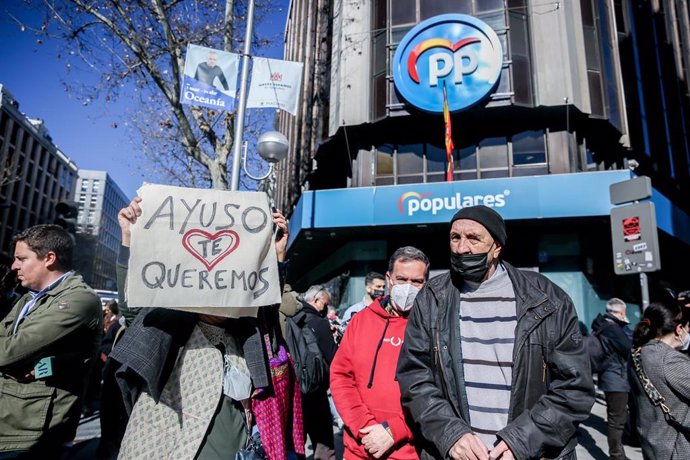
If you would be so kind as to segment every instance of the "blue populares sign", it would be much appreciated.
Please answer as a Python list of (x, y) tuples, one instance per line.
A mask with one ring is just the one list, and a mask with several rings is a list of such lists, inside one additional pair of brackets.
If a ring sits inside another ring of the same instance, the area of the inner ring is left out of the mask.
[(499, 79), (503, 62), (503, 53), (500, 41), (494, 30), (481, 20), (464, 14), (447, 14), (434, 17), (422, 22), (413, 28), (402, 40), (395, 53), (393, 63), (393, 77), (395, 86), (400, 95), (410, 104), (425, 111), (439, 113), (443, 111), (443, 87), (445, 84), (450, 111), (458, 111), (470, 107), (483, 99), (494, 90)]

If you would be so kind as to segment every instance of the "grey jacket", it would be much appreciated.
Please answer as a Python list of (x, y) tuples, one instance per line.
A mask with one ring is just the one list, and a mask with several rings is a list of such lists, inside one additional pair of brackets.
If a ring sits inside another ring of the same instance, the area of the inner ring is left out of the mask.
[[(518, 320), (513, 358), (514, 367), (508, 425), (497, 435), (506, 442), (517, 459), (546, 458), (575, 458), (576, 432), (579, 423), (588, 417), (594, 401), (594, 389), (575, 310), (571, 300), (560, 288), (538, 273), (521, 271), (504, 262), (514, 288)], [(450, 301), (454, 283), (448, 273), (430, 280), (418, 295), (407, 326), (405, 339), (398, 363), (397, 376), (401, 389), (403, 406), (408, 410), (422, 436), (416, 443), (422, 451), (421, 458), (447, 458), (449, 450), (460, 437), (470, 432), (469, 411), (462, 370), (461, 328), (458, 303)]]
[[(690, 358), (660, 341), (653, 340), (642, 347), (641, 356), (642, 367), (647, 376), (656, 388), (666, 400), (666, 404), (675, 418), (686, 427), (690, 428)], [(651, 460), (690, 459), (690, 439), (667, 423), (660, 408), (652, 405), (632, 367), (630, 371), (631, 387), (639, 408), (637, 423), (641, 439), (641, 445), (644, 458)]]

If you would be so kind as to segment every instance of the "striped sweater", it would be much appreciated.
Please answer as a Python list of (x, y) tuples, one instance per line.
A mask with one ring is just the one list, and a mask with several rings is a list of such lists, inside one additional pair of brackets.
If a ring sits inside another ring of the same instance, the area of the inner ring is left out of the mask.
[(517, 324), (515, 295), (511, 281), (503, 266), (500, 265), (492, 277), (481, 284), (466, 283), (460, 294), (460, 322), (462, 357), (462, 364), (470, 416), (469, 422), (474, 433), (491, 449), (496, 442), (496, 433), (507, 425), (511, 390), (515, 329)]

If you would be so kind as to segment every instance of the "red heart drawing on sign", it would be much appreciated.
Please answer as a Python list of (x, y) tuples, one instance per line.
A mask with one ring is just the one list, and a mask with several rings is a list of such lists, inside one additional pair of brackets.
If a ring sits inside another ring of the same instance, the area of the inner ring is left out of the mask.
[(184, 234), (182, 241), (184, 248), (205, 265), (209, 271), (223, 259), (235, 250), (239, 245), (239, 236), (235, 231), (229, 230), (222, 230), (212, 234), (202, 230), (196, 229), (191, 229)]

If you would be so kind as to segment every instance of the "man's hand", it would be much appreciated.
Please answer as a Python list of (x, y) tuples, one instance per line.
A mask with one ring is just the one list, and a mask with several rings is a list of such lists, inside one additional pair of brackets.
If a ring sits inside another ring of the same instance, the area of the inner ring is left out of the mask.
[(119, 225), (120, 225), (122, 236), (122, 245), (129, 248), (131, 241), (131, 227), (137, 220), (137, 219), (142, 213), (139, 203), (143, 200), (140, 196), (135, 196), (128, 206), (120, 210), (117, 216)]
[(473, 433), (467, 433), (460, 438), (451, 448), (449, 452), (450, 457), (455, 460), (489, 460), (489, 456), (488, 449), (478, 436)]
[(359, 432), (365, 435), (362, 439), (362, 443), (368, 453), (376, 458), (381, 458), (394, 444), (394, 439), (388, 431), (382, 424), (376, 424), (360, 429)]
[(272, 215), (274, 225), (277, 227), (275, 238), (275, 245), (278, 262), (283, 262), (286, 257), (286, 251), (289, 235), (288, 231), (287, 220), (279, 210), (275, 210)]
[(515, 458), (513, 454), (508, 445), (504, 441), (500, 441), (489, 454), (489, 458), (492, 460), (494, 459), (509, 460), (514, 460)]

